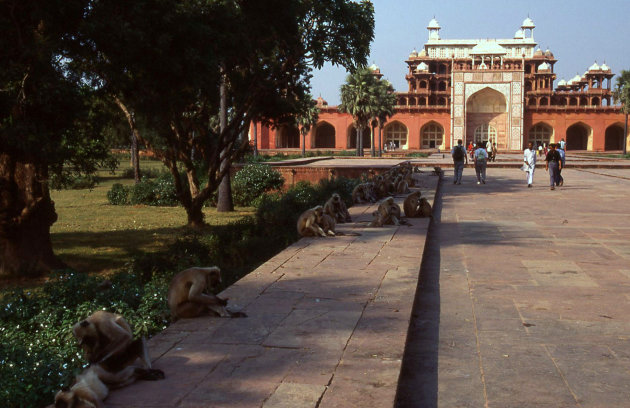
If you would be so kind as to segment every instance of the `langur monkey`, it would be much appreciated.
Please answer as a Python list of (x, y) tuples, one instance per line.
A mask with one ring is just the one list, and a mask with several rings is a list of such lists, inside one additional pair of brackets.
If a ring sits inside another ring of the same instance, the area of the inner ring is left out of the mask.
[(321, 218), (323, 214), (323, 207), (320, 205), (317, 206), (303, 212), (298, 219), (297, 224), (297, 231), (299, 235), (303, 237), (316, 236), (326, 237), (326, 233), (324, 231), (321, 227)]
[(190, 318), (205, 315), (210, 315), (222, 317), (246, 317), (246, 314), (242, 312), (231, 312), (226, 309), (227, 299), (223, 299), (211, 293), (211, 290), (217, 286), (221, 281), (220, 269), (215, 266), (211, 267), (198, 267), (190, 268), (180, 272), (173, 278), (169, 287), (168, 296), (168, 302), (173, 318)]
[(323, 214), (321, 218), (321, 227), (322, 229), (327, 235), (334, 236), (336, 235), (335, 226), (336, 228), (336, 223), (334, 218), (327, 214)]
[[(114, 388), (119, 388), (130, 384), (137, 380), (158, 380), (164, 378), (164, 374), (161, 370), (155, 369), (148, 369), (135, 366), (127, 366), (118, 371), (111, 372), (106, 369), (100, 364), (93, 364), (75, 378), (75, 383), (68, 389), (63, 389), (56, 394), (54, 408), (104, 408), (103, 401), (109, 394), (109, 387)], [(116, 359), (115, 355), (109, 359)]]
[(125, 319), (120, 315), (104, 311), (97, 311), (87, 318), (77, 323), (73, 327), (73, 334), (85, 352), (88, 362), (92, 364), (109, 361), (112, 356), (122, 355), (134, 343), (133, 352), (143, 361), (143, 365), (147, 368), (151, 368), (151, 364), (145, 347), (144, 339), (139, 339), (134, 342), (131, 328)]
[(334, 193), (328, 201), (324, 204), (323, 212), (333, 218), (337, 223), (351, 222), (351, 217), (349, 213), (345, 204), (338, 193)]
[(371, 202), (373, 203), (377, 201), (374, 190), (374, 184), (370, 182), (366, 183), (359, 184), (353, 189), (352, 196), (353, 202), (356, 203)]
[(420, 203), (421, 191), (415, 191), (407, 196), (404, 201), (403, 206), (404, 212), (406, 217), (410, 218), (421, 217), (420, 208)]
[(401, 211), (399, 206), (394, 201), (393, 197), (389, 197), (380, 203), (378, 209), (373, 212), (374, 220), (368, 225), (374, 227), (380, 227), (384, 225), (393, 225), (400, 226)]

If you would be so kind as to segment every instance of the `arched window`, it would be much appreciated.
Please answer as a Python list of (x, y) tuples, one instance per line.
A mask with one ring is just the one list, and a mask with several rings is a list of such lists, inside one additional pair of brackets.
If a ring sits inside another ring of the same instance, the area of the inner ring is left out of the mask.
[(529, 106), (535, 106), (536, 104), (536, 98), (534, 97), (530, 97), (528, 103)]
[(445, 91), (446, 89), (446, 81), (441, 81), (439, 84), (438, 90), (441, 91)]
[(434, 148), (439, 148), (443, 143), (444, 136), (444, 132), (443, 127), (436, 123), (431, 123), (424, 126), (421, 133), (421, 145), (423, 149)]
[(407, 134), (408, 132), (406, 126), (399, 122), (395, 122), (390, 124), (386, 127), (384, 132), (385, 134), (384, 142), (387, 143), (394, 142), (397, 148), (406, 148), (407, 142)]
[(423, 80), (423, 81), (420, 82), (420, 88), (422, 89), (426, 89), (427, 87), (427, 82)]
[(442, 97), (441, 96), (438, 100), (438, 105), (445, 106), (443, 105), (447, 105), (446, 98)]
[(497, 133), (496, 129), (492, 126), (488, 124), (482, 124), (475, 129), (474, 134), (474, 141), (477, 143), (481, 142), (486, 143), (489, 139), (492, 143), (496, 143), (497, 139)]
[(542, 97), (540, 100), (540, 106), (546, 106), (548, 105), (548, 101), (547, 97)]
[(544, 143), (549, 144), (550, 142), (553, 131), (551, 127), (542, 123), (539, 123), (532, 127), (529, 132), (529, 137), (528, 141), (533, 142), (535, 146), (540, 144), (541, 145)]
[(313, 146), (315, 148), (335, 148), (335, 129), (330, 123), (323, 122), (318, 124), (315, 131), (315, 136)]
[(422, 106), (426, 106), (426, 99), (425, 97), (421, 97), (420, 96), (418, 105)]

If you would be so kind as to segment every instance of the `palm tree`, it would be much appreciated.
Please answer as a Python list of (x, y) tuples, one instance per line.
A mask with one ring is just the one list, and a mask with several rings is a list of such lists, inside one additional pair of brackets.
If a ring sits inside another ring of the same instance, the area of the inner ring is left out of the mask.
[(339, 107), (340, 112), (348, 113), (353, 117), (355, 125), (357, 129), (357, 156), (363, 156), (362, 142), (363, 134), (372, 119), (377, 117), (381, 111), (383, 102), (389, 100), (383, 90), (387, 86), (383, 83), (388, 83), (379, 79), (370, 68), (362, 67), (347, 76), (346, 83), (341, 86), (341, 104)]
[(623, 154), (626, 155), (627, 153), (627, 146), (628, 124), (628, 116), (630, 112), (630, 71), (626, 70), (622, 70), (617, 78), (617, 82), (615, 90), (613, 91), (613, 95), (616, 102), (620, 102), (622, 106), (621, 108), (623, 113), (625, 114), (625, 122), (623, 144)]
[(316, 124), (319, 116), (320, 110), (310, 94), (304, 99), (305, 104), (302, 106), (301, 111), (295, 118), (296, 123), (299, 127), (302, 141), (302, 157), (306, 157), (305, 140), (306, 136), (310, 131), (312, 127)]
[[(380, 80), (378, 88), (379, 94), (379, 102), (374, 119), (377, 123), (378, 129), (378, 156), (382, 156), (382, 143), (381, 136), (382, 130), (388, 118), (394, 114), (394, 107), (396, 103), (396, 97), (394, 93), (394, 89), (390, 82), (386, 80)], [(374, 141), (372, 138), (372, 156), (375, 156)]]

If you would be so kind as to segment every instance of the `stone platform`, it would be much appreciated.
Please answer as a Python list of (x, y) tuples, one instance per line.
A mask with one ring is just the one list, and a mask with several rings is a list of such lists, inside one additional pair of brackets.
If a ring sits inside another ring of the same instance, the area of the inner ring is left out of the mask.
[[(203, 318), (180, 320), (149, 341), (150, 352), (155, 366), (165, 372), (166, 380), (154, 382), (140, 382), (113, 392), (106, 401), (107, 407), (262, 407), (266, 408), (337, 407), (388, 407), (394, 403), (403, 353), (430, 219), (410, 219), (411, 226), (366, 228), (376, 205), (358, 205), (350, 208), (354, 223), (338, 225), (337, 231), (361, 234), (324, 238), (304, 238), (289, 247), (223, 292), (221, 296), (229, 298), (231, 307), (244, 310), (249, 317), (240, 319)], [(439, 177), (418, 174), (420, 190), (432, 203)], [(402, 196), (395, 200), (402, 203)]]
[(462, 185), (452, 185), (452, 171), (446, 172), (434, 212), (431, 236), (422, 268), (423, 284), (418, 293), (416, 314), (411, 324), (397, 407), (450, 408), (476, 407), (499, 408), (617, 408), (630, 407), (630, 170), (564, 170), (565, 185), (550, 192), (548, 176), (544, 169), (536, 171), (533, 188), (527, 188), (523, 172), (510, 169), (489, 169), (487, 184), (477, 185), (472, 171), (466, 168)]

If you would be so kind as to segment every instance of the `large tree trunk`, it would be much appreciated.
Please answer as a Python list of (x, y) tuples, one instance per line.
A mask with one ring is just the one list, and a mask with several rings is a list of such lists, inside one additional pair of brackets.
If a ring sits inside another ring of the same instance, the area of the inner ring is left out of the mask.
[(626, 113), (625, 118), (624, 132), (623, 145), (623, 155), (626, 155), (627, 153), (627, 147), (628, 127), (628, 113)]
[(356, 139), (356, 156), (359, 157), (360, 155), (360, 140), (362, 137), (362, 130), (361, 128), (357, 128)]
[(50, 227), (57, 219), (54, 204), (50, 198), (47, 182), (48, 173), (46, 165), (31, 162), (27, 160), (16, 159), (6, 152), (2, 152), (0, 156), (0, 277), (24, 275), (39, 275), (65, 266), (53, 253), (50, 235)]
[(383, 146), (382, 141), (382, 127), (379, 122), (378, 129), (378, 157), (382, 157), (382, 150)]

